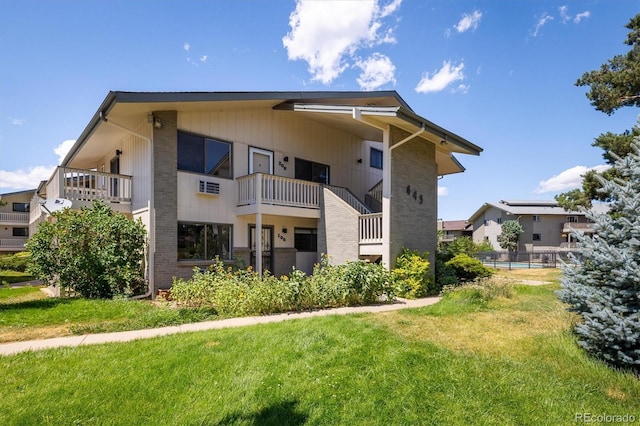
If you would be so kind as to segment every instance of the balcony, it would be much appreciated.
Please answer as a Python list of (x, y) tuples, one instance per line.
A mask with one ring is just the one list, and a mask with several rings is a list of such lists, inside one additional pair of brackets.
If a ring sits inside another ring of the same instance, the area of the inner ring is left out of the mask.
[(25, 250), (25, 246), (26, 238), (8, 238), (6, 239), (0, 239), (0, 252), (16, 252)]
[(0, 212), (0, 225), (29, 225), (29, 213), (25, 212)]
[(46, 187), (46, 199), (64, 198), (72, 201), (72, 208), (78, 208), (91, 205), (96, 200), (101, 200), (110, 205), (113, 210), (126, 213), (131, 213), (132, 177), (125, 175), (62, 167), (58, 167)]
[(581, 231), (584, 233), (593, 233), (593, 223), (589, 222), (567, 222), (563, 224), (562, 233), (569, 233), (573, 230), (577, 231)]
[(239, 215), (261, 213), (280, 215), (316, 218), (320, 218), (320, 207), (321, 187), (318, 183), (261, 173), (257, 173), (237, 178), (238, 193), (237, 206)]
[(382, 213), (372, 213), (372, 214), (359, 215), (358, 225), (359, 247), (359, 255), (382, 255), (382, 243), (383, 239), (382, 228)]

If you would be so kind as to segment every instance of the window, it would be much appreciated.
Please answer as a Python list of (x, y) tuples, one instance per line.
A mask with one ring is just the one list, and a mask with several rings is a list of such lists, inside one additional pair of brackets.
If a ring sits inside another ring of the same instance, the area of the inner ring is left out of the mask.
[(27, 228), (12, 228), (12, 235), (15, 237), (28, 237), (29, 235), (29, 229)]
[(217, 256), (222, 260), (232, 260), (231, 240), (232, 236), (232, 225), (222, 224), (208, 224), (190, 223), (178, 222), (178, 240), (177, 244), (178, 252), (178, 260), (212, 260)]
[(567, 216), (567, 222), (570, 223), (578, 223), (578, 217), (576, 216)]
[(502, 219), (503, 218), (499, 217), (496, 219), (496, 223), (500, 225), (502, 224)]
[(537, 233), (534, 233), (532, 239), (534, 241), (541, 241), (541, 234)]
[(533, 215), (533, 222), (540, 222), (541, 220), (541, 219), (540, 215)]
[(320, 183), (329, 184), (329, 166), (322, 164), (297, 158), (295, 160), (295, 178), (298, 179)]
[(30, 204), (28, 203), (20, 203), (14, 202), (13, 205), (13, 211), (16, 212), (29, 212), (30, 210)]
[(490, 222), (488, 219), (485, 219), (484, 222), (484, 226), (489, 226)]
[(178, 170), (189, 171), (224, 178), (233, 178), (231, 163), (232, 144), (230, 143), (180, 131), (178, 131), (178, 145), (177, 149), (178, 163)]
[(381, 169), (383, 168), (383, 153), (381, 150), (371, 147), (370, 150), (370, 167)]
[(298, 251), (303, 252), (317, 252), (317, 229), (303, 228), (296, 228), (294, 232), (295, 234), (294, 242), (294, 246)]

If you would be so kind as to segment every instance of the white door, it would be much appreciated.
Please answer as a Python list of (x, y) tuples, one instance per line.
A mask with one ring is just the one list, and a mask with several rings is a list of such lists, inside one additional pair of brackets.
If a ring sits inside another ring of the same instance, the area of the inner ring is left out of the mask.
[(271, 151), (258, 148), (250, 147), (249, 150), (249, 174), (258, 173), (273, 174), (273, 152)]

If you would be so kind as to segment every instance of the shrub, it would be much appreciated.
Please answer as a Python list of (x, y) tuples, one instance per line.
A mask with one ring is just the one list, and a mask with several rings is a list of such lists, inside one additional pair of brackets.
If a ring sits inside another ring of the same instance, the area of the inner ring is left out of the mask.
[(433, 279), (429, 274), (430, 263), (428, 260), (428, 253), (421, 253), (404, 248), (396, 260), (396, 266), (393, 272), (396, 292), (399, 296), (413, 299), (414, 298), (437, 294), (438, 290)]
[(455, 299), (467, 303), (485, 305), (490, 301), (494, 300), (500, 297), (509, 298), (513, 297), (513, 284), (510, 280), (499, 278), (482, 278), (466, 284), (449, 286), (444, 287), (441, 294), (444, 298), (451, 299)]
[(0, 270), (7, 270), (21, 272), (26, 272), (26, 271), (30, 257), (28, 252), (19, 252), (21, 253), (12, 254), (0, 255)]
[(380, 265), (359, 261), (336, 266), (328, 265), (328, 258), (323, 258), (322, 262), (314, 267), (314, 275), (308, 276), (303, 272), (294, 269), (290, 275), (277, 278), (266, 272), (262, 278), (250, 268), (239, 270), (226, 267), (218, 260), (205, 272), (195, 269), (193, 277), (189, 280), (175, 279), (171, 291), (172, 297), (178, 304), (191, 307), (201, 307), (214, 310), (219, 314), (225, 316), (253, 315), (362, 304), (375, 302), (383, 295), (389, 299), (393, 298), (391, 274)]
[(445, 266), (453, 268), (458, 279), (463, 282), (470, 281), (480, 278), (485, 278), (489, 277), (493, 274), (492, 270), (484, 266), (481, 261), (464, 254), (459, 254), (444, 264)]
[(64, 209), (52, 214), (54, 221), (41, 223), (36, 233), (27, 240), (27, 248), (31, 254), (31, 261), (27, 269), (32, 275), (48, 284), (58, 285), (72, 290), (87, 298), (109, 298), (121, 295), (128, 295), (145, 292), (143, 264), (145, 255), (146, 232), (141, 220), (134, 221), (119, 213), (114, 213), (104, 202), (96, 201), (91, 208), (83, 208), (79, 210)]

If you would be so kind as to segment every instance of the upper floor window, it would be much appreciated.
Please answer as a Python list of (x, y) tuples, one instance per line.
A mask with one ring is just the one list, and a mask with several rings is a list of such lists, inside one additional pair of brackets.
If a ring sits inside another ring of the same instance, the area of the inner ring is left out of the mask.
[(503, 218), (499, 217), (496, 219), (496, 223), (500, 225), (502, 224), (502, 219)]
[(541, 219), (540, 215), (533, 215), (533, 222), (540, 222), (541, 220)]
[(534, 233), (532, 236), (532, 240), (535, 241), (541, 241), (541, 234), (537, 233)]
[(210, 138), (181, 131), (178, 131), (177, 151), (178, 163), (178, 170), (189, 171), (224, 178), (233, 178), (232, 167), (232, 145), (231, 143)]
[(30, 204), (28, 203), (20, 203), (14, 202), (13, 205), (13, 211), (16, 212), (29, 212), (30, 210)]
[(320, 183), (329, 184), (329, 166), (323, 164), (297, 158), (295, 160), (295, 178), (298, 179)]
[(570, 223), (578, 223), (578, 217), (576, 216), (567, 216), (567, 222)]
[(370, 149), (370, 167), (381, 169), (383, 168), (383, 151), (380, 150), (372, 147)]

